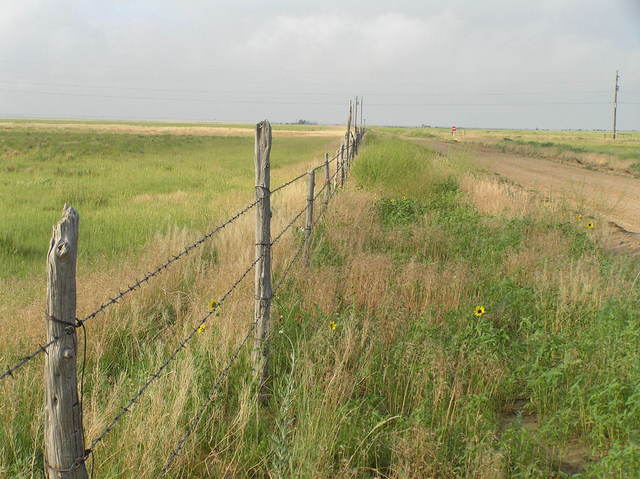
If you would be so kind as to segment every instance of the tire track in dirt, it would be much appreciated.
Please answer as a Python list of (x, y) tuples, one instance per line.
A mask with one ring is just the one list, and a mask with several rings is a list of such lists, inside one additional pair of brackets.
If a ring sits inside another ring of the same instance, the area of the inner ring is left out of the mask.
[(640, 253), (640, 194), (640, 179), (601, 172), (539, 158), (475, 147), (467, 144), (463, 145), (431, 139), (401, 137), (406, 140), (422, 144), (444, 155), (459, 154), (467, 155), (476, 165), (510, 179), (526, 189), (532, 189), (550, 196), (564, 198), (576, 208), (586, 215), (597, 214), (609, 220), (616, 249), (625, 249)]

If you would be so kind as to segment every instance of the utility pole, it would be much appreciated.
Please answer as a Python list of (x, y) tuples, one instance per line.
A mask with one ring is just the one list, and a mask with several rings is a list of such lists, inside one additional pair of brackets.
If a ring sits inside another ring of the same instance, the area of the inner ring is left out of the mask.
[(617, 108), (618, 102), (619, 80), (619, 72), (617, 69), (616, 73), (615, 88), (614, 95), (614, 99), (613, 122), (613, 140), (615, 141), (616, 137), (617, 125)]

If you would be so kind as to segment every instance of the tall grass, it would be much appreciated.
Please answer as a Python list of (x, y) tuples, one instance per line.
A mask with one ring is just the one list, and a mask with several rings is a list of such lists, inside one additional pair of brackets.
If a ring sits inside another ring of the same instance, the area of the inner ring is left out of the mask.
[[(588, 230), (560, 205), (537, 202), (535, 197), (469, 169), (462, 159), (444, 159), (414, 144), (369, 134), (345, 191), (339, 193), (315, 234), (311, 270), (297, 269), (274, 299), (270, 401), (266, 408), (257, 403), (245, 353), (236, 364), (204, 421), (171, 471), (176, 477), (437, 478), (561, 478), (577, 472), (583, 477), (634, 478), (640, 459), (636, 425), (640, 423), (640, 374), (637, 341), (640, 337), (640, 296), (637, 279), (638, 259), (609, 255), (598, 247), (600, 232)], [(253, 254), (237, 248), (252, 231), (249, 218), (183, 264), (175, 273), (153, 284), (90, 327), (85, 409), (87, 437), (93, 438), (203, 311)], [(246, 284), (216, 318), (96, 451), (96, 477), (157, 477), (162, 463), (188, 423), (199, 411), (219, 370), (245, 333), (251, 317), (251, 284)], [(39, 372), (31, 371), (4, 385), (0, 424), (0, 471), (10, 477), (30, 477), (29, 470), (41, 468), (41, 400)], [(274, 230), (303, 204), (304, 184), (286, 191), (274, 205)], [(175, 230), (169, 235), (155, 238), (142, 261), (158, 258), (188, 239), (189, 232)], [(300, 239), (294, 233), (274, 253), (278, 272)], [(129, 272), (117, 271), (112, 278), (95, 275), (93, 290), (119, 280)], [(485, 315), (473, 316), (477, 305), (486, 307)]]
[[(252, 137), (218, 137), (163, 135), (136, 135), (88, 132), (66, 132), (5, 130), (0, 137), (0, 149), (3, 159), (0, 170), (3, 187), (0, 191), (0, 200), (4, 206), (0, 214), (3, 229), (0, 233), (0, 260), (3, 265), (0, 277), (25, 276), (41, 268), (43, 248), (47, 243), (51, 227), (64, 203), (69, 203), (80, 211), (82, 221), (80, 249), (80, 260), (84, 263), (103, 257), (109, 258), (125, 256), (146, 243), (158, 231), (166, 231), (175, 226), (201, 230), (227, 215), (229, 197), (251, 199), (253, 170)], [(332, 147), (335, 140), (324, 138), (287, 138), (276, 138), (273, 150), (274, 183), (286, 180), (289, 166), (321, 155)]]

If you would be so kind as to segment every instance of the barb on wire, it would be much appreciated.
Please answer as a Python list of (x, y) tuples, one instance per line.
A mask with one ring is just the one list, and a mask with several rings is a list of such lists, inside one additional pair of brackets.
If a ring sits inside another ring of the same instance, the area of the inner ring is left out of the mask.
[[(330, 183), (333, 178), (333, 177), (334, 176), (330, 177), (328, 182), (325, 182), (323, 186), (316, 192), (313, 198), (314, 201), (319, 197), (330, 184)], [(334, 175), (335, 177), (335, 172)]]
[(139, 399), (149, 386), (159, 378), (161, 374), (176, 357), (181, 350), (184, 349), (189, 342), (197, 333), (201, 326), (203, 326), (208, 319), (215, 314), (220, 307), (239, 285), (248, 274), (264, 256), (259, 256), (250, 265), (236, 280), (232, 285), (216, 303), (216, 304), (197, 324), (181, 342), (161, 365), (147, 380), (119, 411), (107, 426), (92, 441), (90, 446), (85, 452), (84, 456), (76, 461), (73, 467), (77, 467), (91, 454), (93, 450), (116, 425), (119, 421)]
[(154, 271), (148, 273), (142, 278), (138, 280), (126, 289), (104, 303), (97, 309), (83, 318), (78, 322), (83, 323), (93, 318), (103, 311), (109, 306), (116, 303), (130, 292), (140, 287), (145, 282), (167, 269), (170, 265), (189, 253), (192, 250), (198, 247), (207, 240), (224, 228), (234, 222), (244, 214), (251, 210), (255, 206), (263, 199), (257, 199), (250, 203), (227, 220), (210, 231), (197, 240), (186, 247), (177, 254), (173, 256), (159, 266)]
[(275, 193), (283, 189), (299, 180), (303, 178), (307, 175), (307, 172), (305, 172), (288, 181), (274, 189), (271, 190), (270, 193), (271, 194)]
[[(274, 238), (271, 243), (271, 247), (278, 242), (281, 238), (295, 223), (307, 210), (306, 204), (305, 207), (298, 212), (292, 219)], [(339, 170), (335, 170), (337, 171), (330, 177), (329, 182), (325, 182), (322, 188), (318, 190), (313, 199), (316, 200), (329, 185), (331, 181), (336, 175)]]
[[(294, 265), (299, 259), (302, 252), (304, 248), (305, 243), (303, 240), (296, 251), (296, 252), (283, 271), (283, 272), (276, 282), (274, 284), (273, 291), (274, 296), (278, 289), (284, 281)], [(316, 220), (313, 224), (312, 229), (314, 229), (328, 208), (328, 204), (322, 208)], [(297, 217), (284, 229), (279, 236), (280, 236), (291, 226)], [(317, 193), (316, 198), (323, 191), (330, 182), (329, 183), (325, 183), (325, 186)], [(330, 179), (330, 181), (334, 178), (339, 170), (339, 168)], [(336, 190), (332, 190), (332, 196), (334, 195)], [(306, 211), (306, 207), (302, 212)], [(298, 217), (301, 215), (299, 213)]]
[[(183, 257), (209, 239), (218, 232), (235, 221), (259, 203), (262, 199), (258, 199), (250, 203), (224, 222), (214, 228), (154, 269), (117, 294), (101, 304), (98, 308), (81, 319), (77, 319), (74, 326), (77, 328), (83, 326), (85, 322), (94, 318), (111, 306), (117, 303), (130, 293), (140, 288), (143, 284), (167, 269), (174, 263)], [(56, 336), (48, 342), (40, 347), (30, 354), (24, 357), (10, 367), (0, 375), (0, 380), (13, 375), (13, 373), (25, 364), (38, 356), (59, 340), (61, 336)]]
[[(217, 378), (207, 400), (200, 410), (199, 414), (191, 421), (177, 445), (171, 453), (163, 466), (161, 472), (164, 476), (184, 447), (189, 437), (198, 427), (207, 410), (216, 397), (222, 382), (228, 374), (233, 364), (237, 359), (241, 351), (251, 336), (257, 324), (253, 322), (247, 334), (233, 354), (224, 369), (222, 369)], [(304, 246), (303, 241), (288, 264), (279, 280), (273, 288), (274, 294), (287, 276), (293, 266), (299, 258)], [(285, 233), (302, 215), (306, 210), (306, 205), (276, 236), (271, 243), (272, 246), (280, 240)], [(336, 176), (340, 169), (339, 167), (335, 172), (314, 197), (314, 200), (329, 186), (332, 179)], [(306, 173), (285, 184), (280, 189), (304, 177)], [(318, 222), (327, 209), (326, 204), (317, 219)], [(335, 160), (338, 155), (336, 155), (331, 161)]]
[(275, 245), (282, 237), (295, 223), (306, 211), (306, 205), (300, 212), (296, 214), (293, 218), (275, 237), (271, 242), (271, 246)]
[[(241, 351), (251, 336), (258, 323), (252, 322), (251, 326), (248, 333), (233, 354), (227, 364), (218, 375), (207, 400), (200, 410), (199, 414), (191, 421), (174, 449), (168, 457), (160, 473), (165, 475), (168, 471), (184, 447), (191, 434), (198, 428), (201, 421), (212, 402), (216, 399), (218, 390), (221, 386), (222, 382), (228, 374), (233, 364), (239, 356)], [(277, 243), (284, 235), (306, 211), (306, 205), (274, 238), (271, 242), (271, 246)], [(282, 279), (284, 278), (300, 255), (303, 247), (299, 247), (294, 259), (290, 262)], [(305, 173), (278, 188), (281, 189), (298, 180), (307, 175)], [(314, 199), (318, 197), (321, 192), (325, 190), (329, 183), (325, 184), (316, 195)], [(270, 191), (272, 193), (278, 189)]]
[(305, 242), (306, 241), (302, 241), (295, 254), (285, 268), (282, 274), (274, 284), (272, 291), (275, 296), (277, 291), (286, 278), (291, 269), (295, 263), (299, 258), (304, 248)]
[[(184, 447), (189, 437), (198, 427), (210, 405), (216, 398), (222, 382), (228, 374), (233, 364), (237, 359), (242, 349), (250, 338), (257, 324), (253, 321), (247, 334), (227, 363), (225, 367), (218, 375), (207, 400), (201, 408), (199, 413), (189, 424), (183, 435), (163, 466), (161, 473), (166, 474)], [(285, 269), (283, 274), (279, 279), (273, 289), (274, 293), (284, 280), (293, 266), (299, 258), (305, 244), (303, 242), (298, 248), (294, 256)], [(306, 205), (283, 229), (273, 240), (271, 243), (272, 247), (306, 210)], [(319, 190), (314, 199), (318, 197), (326, 188), (330, 183), (325, 181), (325, 185)], [(327, 209), (325, 205), (318, 217), (318, 221)], [(337, 170), (330, 179), (331, 180), (337, 174)]]
[[(281, 190), (301, 179), (303, 179), (307, 174), (307, 172), (304, 172), (281, 185), (276, 188), (271, 190), (270, 193), (272, 194)], [(325, 163), (324, 162), (312, 168), (311, 170), (315, 171), (320, 169), (324, 167)], [(339, 155), (337, 154), (327, 162), (330, 164), (337, 159)]]
[(26, 363), (33, 359), (42, 353), (46, 353), (46, 350), (57, 341), (59, 340), (59, 337), (55, 337), (45, 344), (40, 346), (39, 348), (32, 353), (20, 359), (20, 360), (10, 367), (0, 375), (0, 380), (10, 376), (12, 377), (14, 372), (24, 365)]
[(292, 259), (290, 261), (285, 268), (282, 274), (279, 278), (275, 283), (273, 287), (273, 294), (275, 295), (282, 284), (291, 270), (293, 266), (298, 260), (304, 248), (305, 242), (301, 242), (301, 243)]
[[(314, 171), (316, 171), (321, 169), (325, 167), (325, 163), (324, 162), (311, 169)], [(337, 152), (332, 158), (327, 161), (327, 164), (330, 164), (338, 158), (339, 154)]]
[(183, 435), (178, 442), (177, 445), (168, 457), (163, 466), (161, 474), (166, 474), (173, 463), (184, 447), (189, 437), (198, 427), (210, 405), (215, 399), (224, 379), (225, 379), (234, 363), (238, 358), (243, 348), (251, 337), (257, 324), (252, 321), (251, 326), (246, 336), (234, 352), (224, 368), (220, 371), (205, 403), (201, 408), (197, 416), (190, 422)]

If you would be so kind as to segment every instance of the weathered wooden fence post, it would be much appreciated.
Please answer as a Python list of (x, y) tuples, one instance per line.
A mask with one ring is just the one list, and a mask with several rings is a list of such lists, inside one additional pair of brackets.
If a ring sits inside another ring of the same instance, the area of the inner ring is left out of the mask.
[[(345, 175), (345, 160), (346, 162), (345, 153), (345, 144), (341, 145), (340, 156), (340, 185), (341, 189), (344, 185)], [(347, 147), (347, 155), (348, 153), (348, 145)]]
[(354, 134), (353, 134), (351, 139), (352, 143), (351, 155), (349, 163), (350, 166), (357, 153), (358, 144), (357, 143), (356, 135)]
[[(266, 340), (269, 333), (270, 306), (272, 294), (271, 273), (271, 237), (270, 180), (270, 153), (272, 136), (270, 123), (266, 119), (256, 125), (255, 145), (256, 199), (261, 200), (256, 207), (256, 243), (255, 254), (257, 262), (255, 268), (255, 312), (254, 319), (255, 323), (253, 360), (255, 377), (261, 390), (263, 389), (268, 377), (268, 346)], [(261, 393), (262, 401), (266, 398)]]
[(313, 210), (315, 182), (315, 170), (309, 170), (307, 174), (308, 183), (307, 198), (306, 223), (305, 230), (304, 260), (305, 266), (309, 267), (310, 261), (310, 257), (309, 250), (310, 252), (311, 235), (313, 227)]
[(76, 318), (76, 268), (79, 226), (79, 216), (76, 210), (65, 204), (61, 220), (54, 226), (47, 257), (47, 267), (48, 279), (46, 297), (46, 320), (47, 342), (60, 338), (49, 347), (44, 361), (45, 405), (44, 409), (45, 465), (45, 476), (52, 479), (86, 479), (87, 475), (84, 459), (84, 451), (82, 405), (78, 396), (76, 359), (77, 353)]
[(342, 146), (343, 145), (339, 146), (336, 152), (336, 171), (333, 178), (333, 190), (337, 190), (339, 186), (339, 171), (341, 166), (340, 163), (340, 154)]
[(324, 199), (323, 204), (323, 208), (326, 209), (328, 205), (331, 195), (331, 189), (329, 158), (329, 153), (325, 153), (324, 172), (325, 170), (325, 186), (326, 190)]

